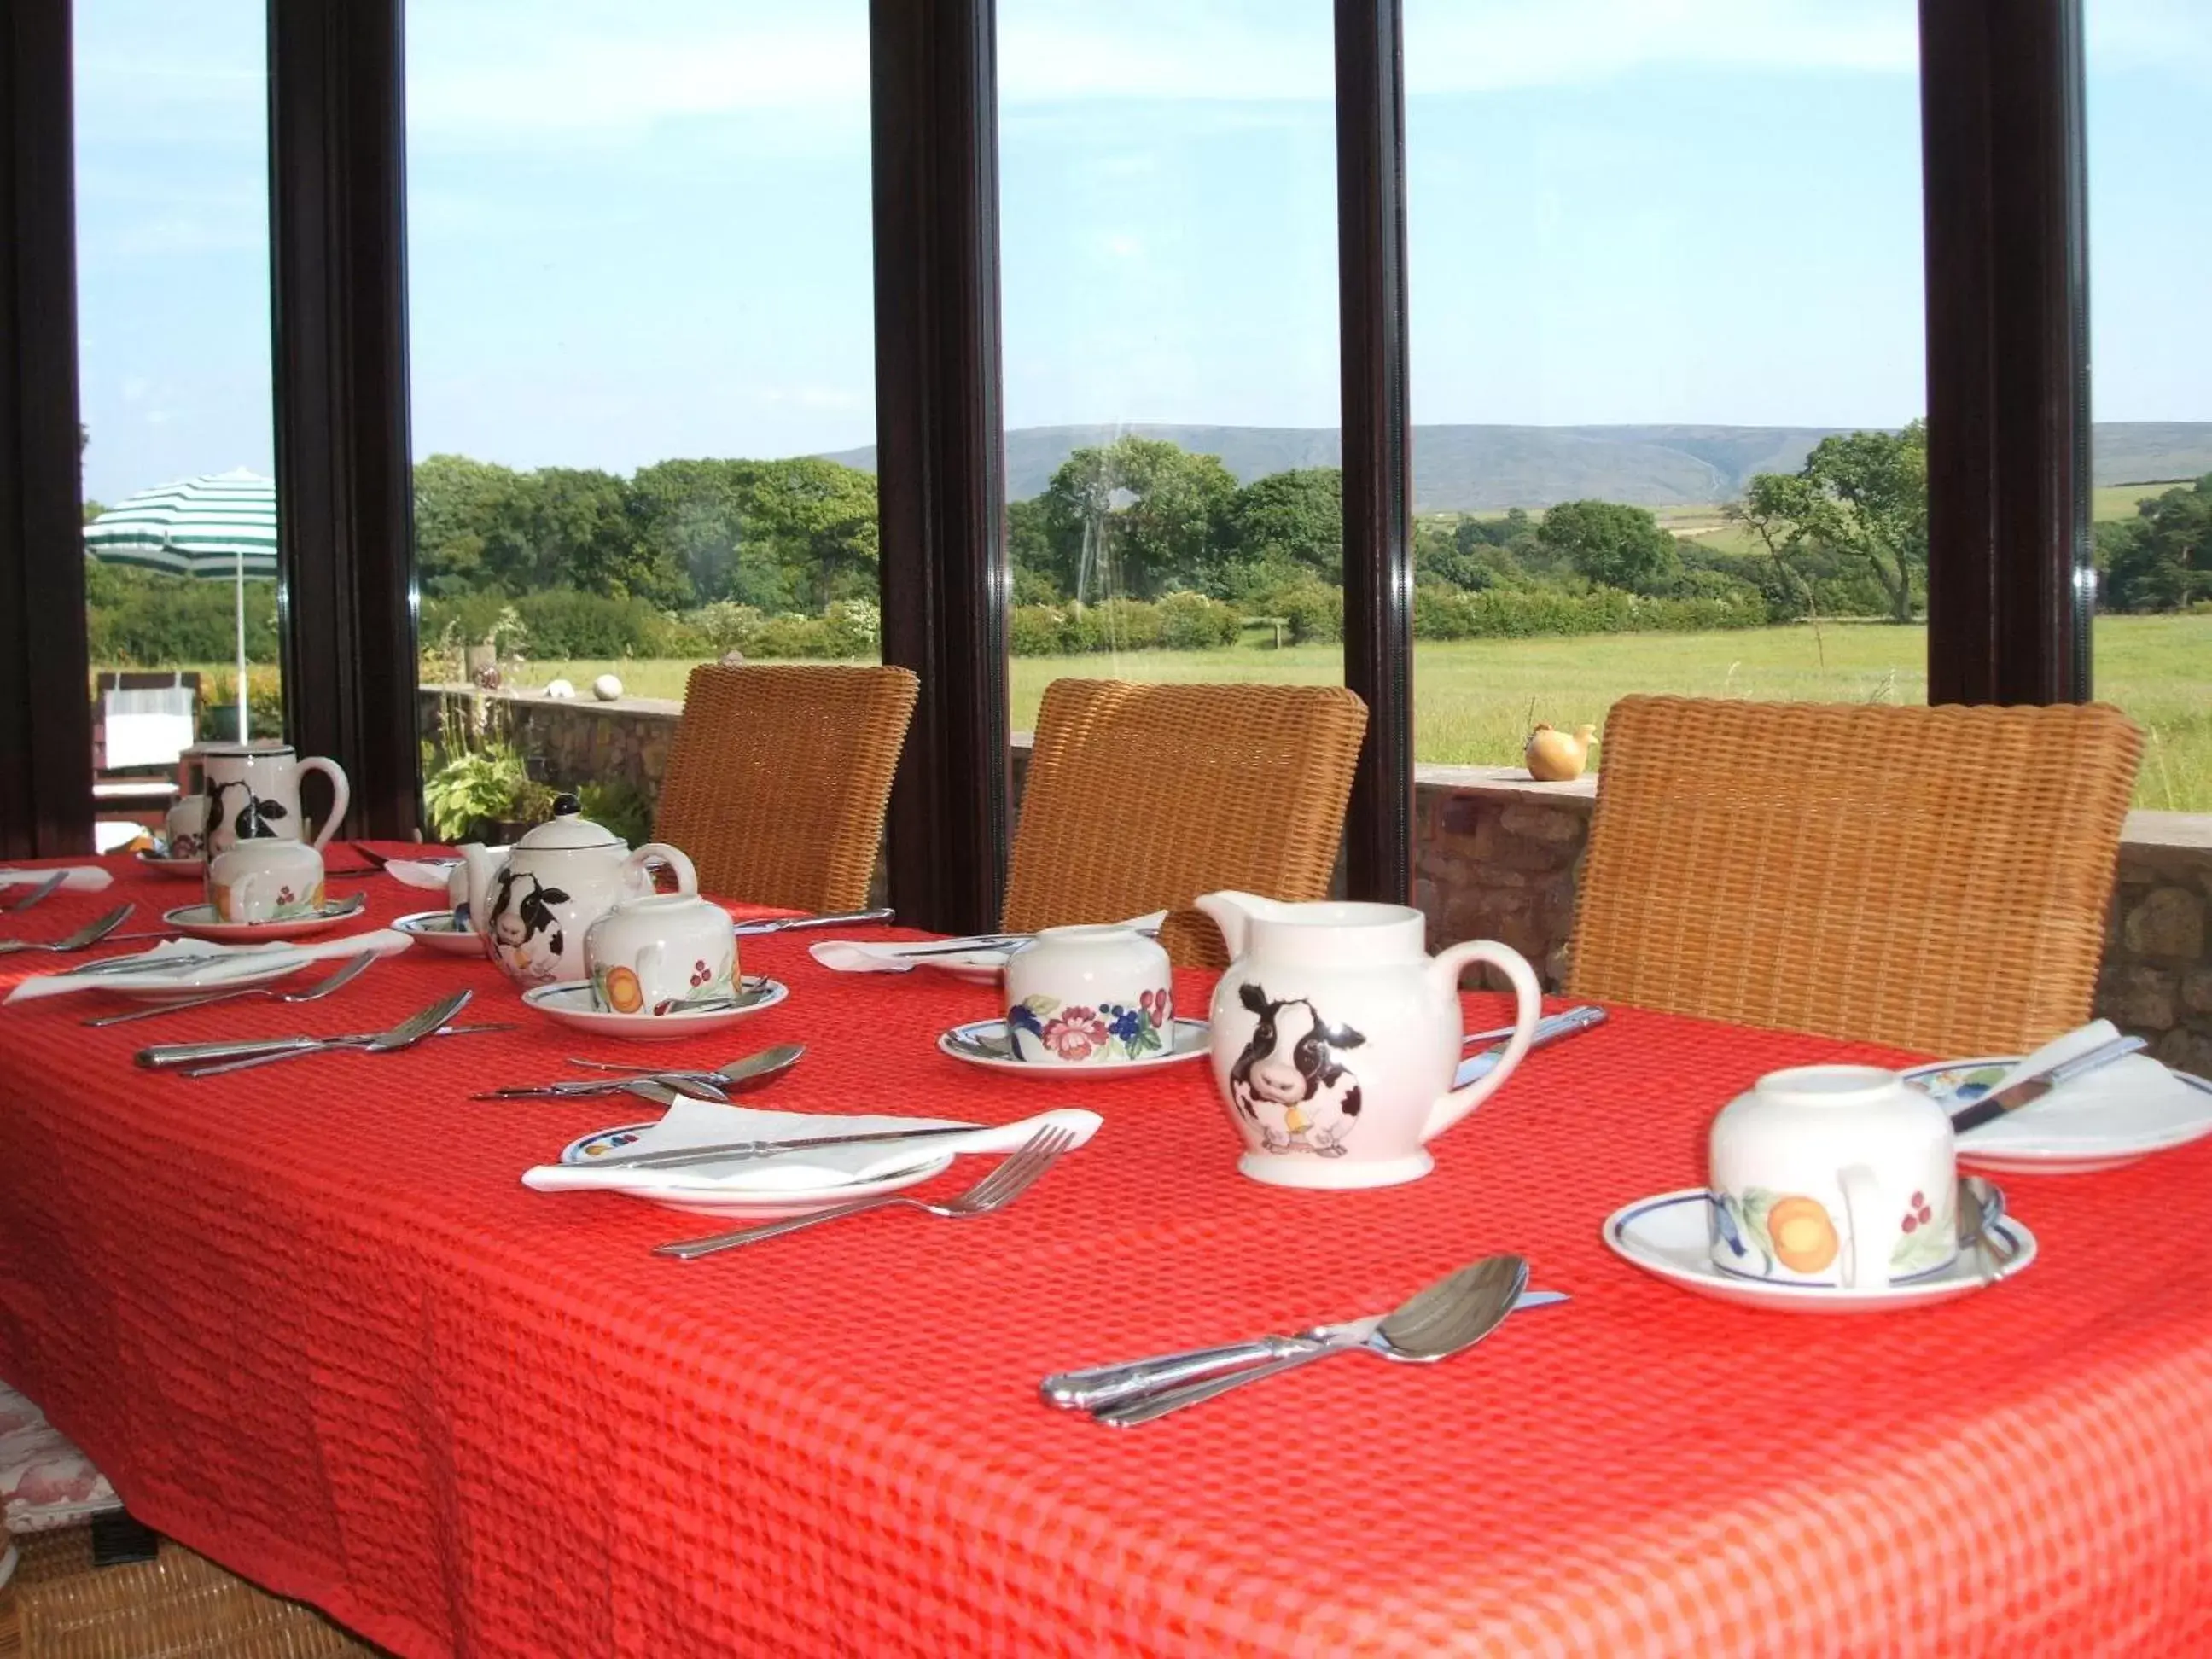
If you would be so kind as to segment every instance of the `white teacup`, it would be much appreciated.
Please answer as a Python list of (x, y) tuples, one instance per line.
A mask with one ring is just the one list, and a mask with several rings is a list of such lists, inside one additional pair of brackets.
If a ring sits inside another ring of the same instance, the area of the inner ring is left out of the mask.
[(1005, 972), (1010, 1054), (1025, 1062), (1053, 1066), (1115, 1065), (1170, 1053), (1173, 1042), (1172, 976), (1168, 954), (1155, 940), (1124, 924), (1048, 927), (1010, 955)]
[(310, 844), (289, 841), (258, 840), (240, 842), (216, 856), (208, 864), (205, 878), (207, 901), (222, 921), (255, 923), (303, 918), (319, 914), (324, 902), (325, 870), (321, 854)]
[(676, 894), (631, 900), (617, 904), (590, 923), (584, 935), (583, 953), (596, 1004), (604, 1012), (647, 1018), (667, 1014), (684, 1003), (724, 999), (735, 995), (738, 957), (730, 915), (714, 902), (691, 895)]
[(168, 811), (165, 817), (164, 834), (167, 858), (180, 860), (204, 858), (205, 851), (205, 831), (208, 802), (204, 795), (193, 793), (182, 796)]
[(1711, 1260), (1723, 1273), (1753, 1279), (1865, 1290), (1926, 1277), (1948, 1268), (1956, 1257), (1954, 1143), (1948, 1115), (1939, 1104), (1880, 1068), (1830, 1064), (1769, 1073), (1720, 1112), (1711, 1130)]

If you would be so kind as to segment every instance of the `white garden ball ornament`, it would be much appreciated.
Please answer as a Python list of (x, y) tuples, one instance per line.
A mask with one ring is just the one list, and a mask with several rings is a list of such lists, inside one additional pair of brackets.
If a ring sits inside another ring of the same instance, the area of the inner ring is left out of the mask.
[(619, 699), (623, 695), (623, 689), (621, 680), (612, 673), (600, 675), (592, 682), (592, 689), (595, 697), (601, 701), (612, 701)]
[(546, 697), (555, 699), (573, 699), (576, 694), (573, 684), (566, 678), (555, 678), (544, 688), (544, 694)]

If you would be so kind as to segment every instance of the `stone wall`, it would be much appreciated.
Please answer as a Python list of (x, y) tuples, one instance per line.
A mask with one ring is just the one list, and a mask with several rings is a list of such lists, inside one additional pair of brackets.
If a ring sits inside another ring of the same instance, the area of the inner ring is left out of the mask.
[[(1561, 981), (1573, 919), (1576, 878), (1595, 798), (1595, 783), (1535, 784), (1514, 768), (1420, 767), (1416, 775), (1415, 902), (1427, 914), (1431, 949), (1466, 938), (1496, 938), (1538, 964), (1548, 988)], [(2212, 1076), (2212, 816), (2135, 811), (2128, 818), (2096, 1012), (2151, 1040), (2161, 1060)], [(680, 704), (629, 697), (608, 703), (479, 694), (463, 688), (426, 687), (421, 694), (424, 738), (436, 743), (443, 718), (480, 708), (507, 724), (538, 775), (559, 784), (621, 778), (650, 798), (658, 791)], [(1018, 791), (1026, 772), (1027, 736), (1018, 734), (1012, 765)]]

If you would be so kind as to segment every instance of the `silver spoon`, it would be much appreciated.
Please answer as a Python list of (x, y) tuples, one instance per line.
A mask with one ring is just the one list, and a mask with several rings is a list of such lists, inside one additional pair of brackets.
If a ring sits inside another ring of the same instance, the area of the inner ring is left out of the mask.
[(332, 994), (364, 972), (376, 959), (376, 952), (364, 951), (350, 958), (327, 977), (302, 990), (287, 994), (263, 987), (252, 987), (176, 1002), (161, 1003), (148, 1008), (98, 1017), (82, 1023), (88, 1027), (100, 1028), (152, 1018), (236, 999), (260, 997), (287, 1004), (310, 1003)]
[(1505, 1318), (1527, 1286), (1528, 1263), (1518, 1255), (1498, 1255), (1469, 1265), (1411, 1297), (1362, 1340), (1317, 1346), (1307, 1352), (1230, 1374), (1167, 1389), (1104, 1407), (1093, 1413), (1094, 1420), (1118, 1428), (1142, 1424), (1218, 1396), (1253, 1381), (1273, 1376), (1340, 1352), (1364, 1350), (1398, 1362), (1430, 1363), (1448, 1358), (1481, 1340)]
[(2017, 1254), (2017, 1247), (1998, 1224), (2006, 1211), (2002, 1191), (1984, 1179), (1962, 1175), (1956, 1179), (1955, 1197), (1957, 1246), (1962, 1254), (1971, 1252), (1978, 1260), (1985, 1256), (1999, 1270)]
[[(680, 1091), (725, 1102), (728, 1094), (758, 1089), (797, 1062), (805, 1051), (802, 1044), (781, 1045), (726, 1063), (721, 1068), (709, 1071), (640, 1071), (636, 1066), (571, 1058), (571, 1064), (620, 1074), (603, 1079), (586, 1079), (539, 1085), (524, 1085), (486, 1091), (471, 1097), (479, 1099), (549, 1098), (583, 1098), (622, 1092), (644, 1093), (648, 1085), (665, 1091), (669, 1099)], [(665, 1103), (659, 1092), (645, 1096)]]
[(15, 940), (0, 941), (0, 955), (31, 951), (67, 952), (87, 948), (106, 939), (131, 914), (135, 906), (127, 902), (75, 933), (58, 941), (42, 944)]

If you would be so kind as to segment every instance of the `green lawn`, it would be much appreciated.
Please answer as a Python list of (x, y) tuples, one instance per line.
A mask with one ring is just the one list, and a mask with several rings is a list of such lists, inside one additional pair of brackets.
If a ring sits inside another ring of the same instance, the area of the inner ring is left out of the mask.
[[(1698, 635), (1644, 635), (1425, 644), (1416, 647), (1417, 753), (1425, 762), (1510, 763), (1533, 721), (1599, 723), (1613, 699), (1632, 691), (1780, 699), (1917, 702), (1925, 697), (1923, 628), (1845, 623)], [(2097, 695), (2127, 709), (2149, 738), (2136, 798), (2139, 806), (2212, 812), (2212, 616), (2100, 618), (2094, 634)], [(1013, 659), (1012, 693), (1016, 728), (1030, 726), (1045, 684), (1061, 676), (1113, 676), (1154, 681), (1333, 682), (1341, 671), (1337, 647), (1241, 647), (1227, 651)], [(592, 677), (613, 671), (633, 696), (679, 698), (690, 663), (670, 660), (532, 664), (526, 678), (532, 684), (566, 676), (587, 695)]]

